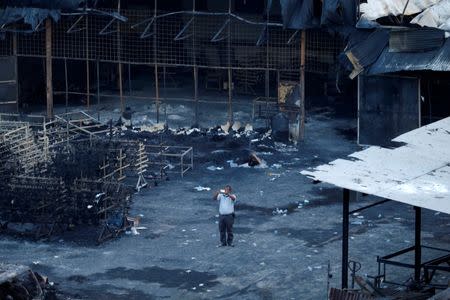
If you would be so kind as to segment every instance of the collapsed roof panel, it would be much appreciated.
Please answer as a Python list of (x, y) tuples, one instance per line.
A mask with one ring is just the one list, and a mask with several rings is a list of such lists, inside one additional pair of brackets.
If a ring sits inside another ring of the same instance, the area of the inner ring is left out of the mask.
[(351, 26), (355, 25), (356, 20), (356, 16), (357, 6), (356, 1), (352, 0), (327, 0), (323, 2), (321, 21), (321, 25), (330, 25), (334, 24), (341, 25), (347, 25)]
[[(375, 27), (379, 26), (377, 20), (385, 17), (394, 16), (401, 16), (405, 15), (415, 17), (411, 20), (410, 24), (418, 25), (424, 27), (438, 28), (443, 30), (450, 31), (450, 0), (368, 0), (368, 2), (360, 5), (361, 16), (358, 22), (358, 27), (362, 28)], [(402, 18), (392, 25), (398, 25), (399, 22), (405, 25)]]
[(444, 32), (440, 30), (430, 28), (424, 29), (403, 28), (390, 30), (379, 28), (373, 31), (358, 30), (350, 36), (346, 49), (340, 56), (340, 62), (343, 67), (351, 72), (350, 78), (354, 78), (361, 73), (368, 75), (372, 75), (399, 72), (404, 71), (450, 71), (450, 42), (444, 38)]
[(392, 141), (405, 143), (405, 145), (394, 149), (390, 149), (374, 146), (350, 155), (348, 159), (339, 159), (312, 169), (302, 171), (301, 173), (315, 180), (326, 182), (336, 186), (412, 205), (450, 214), (450, 157), (447, 146), (450, 141), (450, 117), (401, 135)]
[(60, 13), (58, 10), (37, 8), (28, 8), (12, 7), (8, 7), (5, 9), (0, 11), (0, 25), (6, 25), (14, 23), (23, 20), (24, 23), (30, 25), (32, 31), (37, 30), (39, 24), (49, 17), (51, 17), (54, 21), (58, 21), (60, 17)]
[(438, 28), (443, 30), (450, 31), (450, 0), (445, 0), (447, 1), (442, 1), (430, 7), (425, 10), (411, 21), (412, 24), (416, 24), (425, 27), (431, 27)]
[(385, 48), (384, 50), (375, 62), (369, 67), (367, 69), (365, 73), (370, 75), (399, 72), (402, 71), (421, 71), (425, 70), (432, 71), (450, 71), (450, 41), (447, 39), (443, 46), (435, 50), (424, 52), (411, 52), (407, 53), (401, 52), (390, 52), (388, 48)]
[(374, 63), (382, 52), (388, 43), (389, 37), (389, 33), (387, 30), (379, 29), (369, 33), (359, 34), (355, 34), (350, 37), (349, 45), (351, 46), (346, 48), (345, 55), (346, 57), (353, 67), (353, 71), (350, 77), (353, 78), (364, 70), (368, 66)]
[(297, 29), (303, 29), (317, 27), (322, 25), (326, 26), (333, 25), (341, 25), (354, 26), (356, 19), (356, 3), (352, 0), (325, 0), (321, 1), (313, 0), (280, 0), (281, 10), (284, 28)]
[(310, 28), (318, 25), (318, 19), (314, 15), (314, 0), (280, 0), (282, 17), (283, 17), (283, 24), (285, 28), (297, 29)]
[(367, 3), (361, 3), (360, 5), (361, 19), (367, 20), (374, 21), (382, 17), (391, 16), (397, 16), (403, 14), (407, 15), (411, 15), (419, 13), (433, 5), (441, 1), (439, 0), (368, 0)]

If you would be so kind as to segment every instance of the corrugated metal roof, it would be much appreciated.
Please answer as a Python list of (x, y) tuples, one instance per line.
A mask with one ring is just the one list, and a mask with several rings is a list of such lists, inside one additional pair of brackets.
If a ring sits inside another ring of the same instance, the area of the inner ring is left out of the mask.
[(389, 52), (422, 52), (434, 50), (439, 48), (443, 46), (445, 39), (444, 31), (432, 28), (402, 28), (398, 29), (393, 29), (390, 31), (389, 42)]
[(450, 71), (450, 41), (448, 38), (441, 48), (434, 50), (425, 52), (413, 53), (401, 53), (389, 52), (388, 46), (386, 47), (376, 61), (371, 66), (366, 69), (365, 74), (371, 75), (404, 71), (421, 71), (425, 70), (436, 71)]

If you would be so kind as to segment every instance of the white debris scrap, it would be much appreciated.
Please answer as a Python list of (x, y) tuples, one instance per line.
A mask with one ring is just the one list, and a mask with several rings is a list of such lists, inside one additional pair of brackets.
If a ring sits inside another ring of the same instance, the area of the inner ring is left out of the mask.
[(209, 170), (212, 171), (219, 171), (225, 169), (222, 167), (210, 166), (206, 168)]
[(195, 190), (200, 192), (201, 191), (209, 191), (212, 189), (209, 187), (198, 186), (194, 187)]
[(190, 129), (186, 131), (185, 132), (186, 135), (190, 135), (195, 132), (200, 132), (202, 131), (198, 128), (194, 128)]
[(246, 124), (244, 131), (246, 133), (252, 132), (253, 130), (253, 126), (250, 124)]
[(272, 213), (274, 215), (283, 215), (287, 214), (288, 210), (286, 209), (283, 210), (283, 209), (276, 208)]
[(163, 131), (165, 127), (165, 123), (160, 123), (162, 122), (151, 125), (141, 125), (140, 128), (141, 131), (152, 132), (156, 132)]
[(225, 124), (220, 126), (220, 127), (225, 134), (228, 134), (229, 132), (229, 130), (231, 126), (230, 122), (229, 121)]
[(239, 121), (235, 121), (237, 122), (234, 122), (231, 128), (233, 131), (238, 131), (242, 126), (240, 122)]
[(272, 130), (270, 129), (262, 136), (261, 140), (263, 140), (267, 138), (270, 138), (271, 134), (272, 134)]

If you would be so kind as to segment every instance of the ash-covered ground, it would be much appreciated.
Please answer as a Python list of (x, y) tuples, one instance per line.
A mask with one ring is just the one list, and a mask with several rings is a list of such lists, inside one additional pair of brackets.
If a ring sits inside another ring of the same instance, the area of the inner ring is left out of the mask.
[[(235, 137), (196, 133), (189, 135), (167, 135), (163, 137), (166, 143), (193, 146), (195, 155), (195, 169), (183, 179), (173, 176), (171, 180), (141, 191), (133, 197), (132, 215), (143, 214), (140, 235), (125, 235), (98, 246), (81, 242), (70, 234), (51, 241), (33, 241), (14, 237), (0, 236), (0, 261), (29, 265), (36, 271), (46, 275), (54, 282), (63, 299), (212, 299), (327, 299), (327, 264), (331, 264), (331, 286), (340, 287), (341, 235), (341, 190), (324, 184), (315, 184), (299, 173), (303, 169), (320, 165), (358, 150), (355, 139), (356, 121), (323, 113), (311, 113), (306, 124), (306, 140), (298, 145), (275, 144), (271, 139), (249, 142), (263, 135)], [(411, 246), (414, 240), (413, 209), (406, 205), (390, 202), (351, 217), (350, 259), (361, 262), (362, 268), (357, 274), (376, 274), (376, 257)], [(235, 227), (235, 247), (218, 248), (218, 204), (211, 199), (213, 191), (220, 188), (229, 183), (238, 197)], [(444, 248), (449, 245), (450, 217), (424, 210), (423, 243)], [(265, 161), (266, 167), (245, 168), (234, 165), (250, 149)], [(391, 268), (392, 279), (406, 280), (411, 273)], [(358, 207), (375, 201), (368, 196), (352, 202), (352, 207)], [(196, 187), (208, 187), (211, 191), (196, 191)], [(142, 134), (147, 138), (152, 138), (152, 134)]]

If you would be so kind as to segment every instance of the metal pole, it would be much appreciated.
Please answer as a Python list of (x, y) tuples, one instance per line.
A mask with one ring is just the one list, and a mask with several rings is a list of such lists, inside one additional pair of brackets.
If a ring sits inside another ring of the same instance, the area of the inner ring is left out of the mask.
[(128, 64), (128, 83), (129, 93), (130, 97), (132, 95), (132, 91), (131, 76), (131, 64)]
[(198, 67), (196, 66), (195, 65), (193, 69), (194, 73), (194, 91), (195, 109), (195, 126), (198, 127), (199, 121), (199, 111), (198, 92)]
[(157, 0), (155, 0), (154, 5), (154, 33), (153, 37), (154, 49), (154, 66), (155, 86), (155, 91), (156, 111), (156, 118), (158, 124), (160, 120), (160, 108), (159, 87), (158, 74), (157, 53), (157, 29), (156, 25), (157, 21), (156, 17), (157, 15)]
[(228, 41), (227, 45), (228, 51), (228, 120), (231, 124), (233, 121), (232, 100), (232, 79), (231, 58), (231, 29), (232, 25), (231, 20), (231, 11), (232, 9), (231, 4), (231, 0), (229, 0), (228, 3), (228, 18), (229, 22), (228, 29)]
[(414, 207), (415, 213), (415, 267), (414, 278), (416, 283), (420, 283), (421, 271), (421, 222), (422, 224), (421, 208), (419, 207)]
[[(118, 22), (117, 27), (118, 28), (117, 33), (118, 53), (118, 58), (119, 64), (118, 62), (119, 82), (119, 92), (121, 109), (121, 113), (123, 114), (125, 109), (124, 105), (123, 92), (123, 87), (122, 72), (121, 53), (121, 43), (120, 26), (120, 22)], [(121, 6), (121, 0), (118, 0), (118, 11), (120, 14)]]
[(198, 70), (196, 58), (195, 35), (195, 11), (196, 9), (195, 0), (192, 0), (193, 12), (193, 19), (192, 25), (193, 31), (192, 38), (193, 58), (193, 62), (194, 68), (193, 66), (194, 78), (194, 91), (195, 111), (195, 126), (198, 127), (199, 121), (199, 112), (198, 91)]
[(156, 117), (157, 123), (159, 123), (160, 117), (160, 106), (159, 89), (158, 70), (158, 66), (155, 62), (154, 72), (155, 80), (155, 91), (156, 109)]
[(47, 116), (49, 119), (53, 118), (53, 96), (52, 73), (52, 22), (50, 18), (47, 18), (45, 22), (46, 49), (46, 87), (47, 109)]
[(269, 102), (270, 90), (269, 84), (270, 80), (269, 63), (269, 29), (267, 24), (268, 24), (270, 16), (269, 13), (270, 9), (268, 7), (268, 2), (270, 1), (267, 1), (266, 5), (267, 9), (267, 13), (266, 26), (265, 31), (266, 29), (266, 62), (265, 81), (265, 91), (266, 101)]
[(13, 36), (13, 53), (15, 60), (14, 64), (15, 71), (16, 89), (16, 110), (18, 113), (19, 109), (19, 86), (18, 69), (18, 65), (17, 46), (17, 33), (14, 33)]
[(67, 114), (68, 108), (68, 100), (69, 96), (68, 85), (68, 73), (67, 62), (67, 58), (65, 58), (64, 61), (65, 80), (65, 111)]
[(119, 93), (121, 109), (121, 113), (123, 113), (125, 109), (124, 105), (123, 92), (123, 88), (122, 71), (122, 63), (119, 62), (118, 66), (119, 72)]
[(96, 67), (97, 85), (97, 110), (98, 120), (100, 120), (100, 111), (99, 113), (100, 107), (100, 76), (99, 65), (99, 61), (98, 59), (96, 63)]
[(89, 29), (88, 25), (89, 25), (88, 21), (88, 17), (87, 15), (85, 16), (86, 22), (86, 39), (85, 37), (86, 43), (86, 103), (88, 110), (90, 106), (90, 75), (89, 56)]
[(167, 127), (167, 109), (166, 92), (166, 67), (164, 64), (163, 69), (163, 90), (164, 108), (164, 121)]
[(350, 191), (347, 189), (343, 189), (343, 209), (342, 216), (343, 220), (342, 235), (342, 273), (341, 277), (342, 283), (341, 285), (342, 289), (348, 288), (348, 259), (349, 261), (348, 255), (349, 251), (348, 247), (349, 241), (349, 211)]
[(300, 119), (300, 140), (303, 140), (305, 132), (304, 133), (305, 117), (305, 72), (306, 50), (306, 31), (302, 29), (301, 36), (301, 47), (300, 68), (300, 83), (301, 95), (300, 108), (301, 112)]
[(271, 127), (271, 123), (269, 111), (269, 92), (270, 94), (269, 85), (270, 76), (269, 69), (269, 48), (268, 31), (268, 27), (267, 23), (269, 22), (269, 15), (270, 9), (268, 6), (269, 1), (266, 1), (267, 12), (266, 29), (265, 27), (266, 33), (266, 60), (265, 81), (265, 95), (266, 105), (265, 110), (266, 128), (270, 128)]

